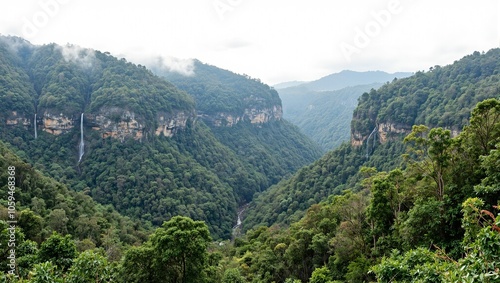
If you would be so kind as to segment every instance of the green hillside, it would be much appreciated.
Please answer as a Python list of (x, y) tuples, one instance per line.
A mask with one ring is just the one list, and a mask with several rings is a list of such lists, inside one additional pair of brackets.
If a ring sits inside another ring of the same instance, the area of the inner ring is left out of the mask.
[(334, 149), (342, 143), (350, 139), (350, 122), (352, 118), (352, 112), (356, 108), (360, 95), (373, 89), (376, 89), (383, 84), (377, 84), (361, 85), (349, 87), (334, 91), (323, 91), (319, 92), (310, 90), (305, 87), (286, 88), (278, 91), (283, 102), (283, 112), (284, 118), (300, 128), (303, 133), (314, 141), (321, 145), (324, 151), (328, 151)]

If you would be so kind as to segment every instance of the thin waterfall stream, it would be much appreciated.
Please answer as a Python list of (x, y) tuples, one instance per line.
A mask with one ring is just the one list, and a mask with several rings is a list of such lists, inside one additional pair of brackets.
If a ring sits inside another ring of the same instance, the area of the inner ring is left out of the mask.
[(34, 119), (34, 134), (36, 140), (37, 138), (37, 115), (35, 112)]
[(83, 123), (84, 115), (82, 112), (81, 117), (80, 130), (81, 134), (79, 146), (79, 158), (78, 162), (80, 162), (84, 154), (84, 147), (83, 130)]

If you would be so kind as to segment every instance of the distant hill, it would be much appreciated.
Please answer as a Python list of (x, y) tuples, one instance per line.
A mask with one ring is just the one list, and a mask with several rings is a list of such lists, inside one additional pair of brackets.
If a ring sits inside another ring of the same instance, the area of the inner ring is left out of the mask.
[(301, 85), (311, 90), (320, 91), (327, 91), (338, 90), (347, 87), (351, 86), (364, 85), (375, 83), (383, 83), (392, 81), (395, 78), (403, 78), (412, 75), (412, 73), (406, 72), (387, 73), (382, 71), (369, 71), (361, 72), (346, 70), (337, 73), (331, 74), (314, 81), (309, 82)]
[(304, 81), (291, 81), (289, 82), (284, 82), (273, 85), (273, 88), (277, 89), (281, 89), (291, 87), (297, 86), (308, 82)]
[(408, 77), (412, 73), (405, 73), (401, 72), (391, 74), (379, 71), (360, 72), (348, 71), (342, 71), (342, 72), (326, 76), (318, 80), (298, 85), (280, 89), (278, 91), (283, 103), (283, 112), (284, 118), (296, 125), (310, 138), (322, 146), (323, 150), (331, 150), (350, 138), (350, 121), (352, 117), (352, 113), (357, 104), (357, 100), (363, 93), (379, 87), (384, 83), (392, 81), (396, 78)]

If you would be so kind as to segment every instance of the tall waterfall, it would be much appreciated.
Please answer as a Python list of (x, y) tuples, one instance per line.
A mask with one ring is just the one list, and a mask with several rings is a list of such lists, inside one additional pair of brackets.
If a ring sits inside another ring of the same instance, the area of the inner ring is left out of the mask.
[(36, 140), (37, 138), (37, 115), (35, 112), (34, 119), (34, 134)]
[(84, 153), (84, 147), (83, 130), (83, 119), (84, 115), (82, 112), (81, 117), (81, 121), (80, 125), (81, 135), (79, 146), (79, 158), (78, 162), (80, 162)]

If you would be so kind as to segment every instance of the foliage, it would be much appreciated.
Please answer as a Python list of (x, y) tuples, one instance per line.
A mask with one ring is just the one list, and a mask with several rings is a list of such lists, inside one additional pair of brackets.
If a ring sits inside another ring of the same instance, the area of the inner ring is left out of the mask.
[(73, 283), (101, 282), (114, 282), (114, 275), (115, 270), (109, 264), (106, 257), (93, 250), (89, 250), (83, 252), (75, 259), (73, 264), (69, 270), (67, 280), (66, 282)]
[(52, 262), (59, 269), (63, 271), (67, 271), (72, 264), (74, 259), (77, 255), (76, 245), (72, 240), (70, 235), (62, 236), (54, 232), (47, 240), (43, 242), (38, 253), (38, 260), (42, 262)]
[(310, 90), (305, 87), (297, 87), (281, 89), (278, 91), (283, 102), (283, 117), (298, 126), (302, 132), (320, 145), (324, 151), (332, 150), (350, 139), (350, 123), (353, 112), (357, 105), (358, 99), (361, 95), (373, 88), (376, 89), (383, 84), (373, 84), (354, 86), (332, 91), (314, 91)]
[(228, 113), (239, 116), (241, 116), (245, 113), (245, 109), (258, 108), (256, 109), (271, 108), (276, 105), (282, 105), (277, 92), (257, 79), (253, 79), (246, 75), (238, 75), (226, 70), (222, 69), (194, 60), (193, 65), (193, 69), (194, 75), (188, 76), (174, 72), (170, 72), (164, 69), (160, 64), (151, 66), (152, 70), (159, 75), (164, 77), (173, 83), (179, 88), (193, 96), (196, 102), (196, 107), (198, 111), (205, 114)]
[[(202, 221), (194, 221), (186, 217), (177, 216), (166, 222), (152, 234), (149, 241), (146, 245), (150, 245), (150, 249), (138, 248), (134, 248), (127, 253), (122, 271), (122, 276), (131, 282), (157, 282), (205, 282), (205, 269), (208, 263), (207, 247), (211, 239), (207, 226)], [(144, 265), (146, 264), (145, 268), (136, 268)]]
[(378, 89), (363, 94), (360, 98), (359, 104), (354, 113), (351, 127), (353, 133), (359, 133), (362, 137), (367, 137), (375, 126), (382, 123), (391, 123), (410, 130), (413, 125), (424, 124), (430, 127), (440, 127), (459, 131), (467, 124), (472, 108), (480, 101), (498, 96), (498, 82), (500, 78), (498, 71), (500, 67), (500, 49), (496, 48), (484, 53), (475, 52), (448, 66), (439, 66), (431, 67), (428, 72), (419, 71), (410, 77), (397, 80)]

